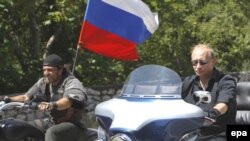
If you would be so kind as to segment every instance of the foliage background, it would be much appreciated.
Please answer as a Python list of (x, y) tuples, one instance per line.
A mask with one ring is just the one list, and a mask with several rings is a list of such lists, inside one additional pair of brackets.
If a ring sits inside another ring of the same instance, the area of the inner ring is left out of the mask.
[[(249, 71), (250, 67), (249, 59), (250, 57), (250, 13), (249, 9), (250, 5), (250, 1), (246, 0), (145, 0), (144, 1), (151, 9), (159, 14), (160, 27), (149, 40), (138, 46), (138, 51), (140, 55), (139, 61), (135, 62), (123, 62), (100, 56), (85, 50), (80, 52), (76, 62), (75, 75), (87, 86), (113, 84), (119, 84), (123, 83), (129, 73), (135, 68), (147, 64), (159, 64), (173, 69), (183, 77), (193, 73), (190, 61), (190, 51), (193, 46), (199, 43), (207, 43), (211, 44), (217, 53), (217, 67), (226, 72), (232, 72)], [(56, 53), (62, 56), (68, 63), (72, 63), (74, 59), (76, 50), (78, 37), (80, 32), (81, 24), (86, 7), (86, 0), (0, 0), (0, 94), (12, 93), (25, 91), (42, 76), (41, 66), (43, 58), (46, 54)]]

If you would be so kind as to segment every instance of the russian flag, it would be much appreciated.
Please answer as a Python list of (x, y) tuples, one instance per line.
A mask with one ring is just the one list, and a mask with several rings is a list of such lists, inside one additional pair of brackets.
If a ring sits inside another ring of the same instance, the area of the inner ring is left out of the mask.
[(154, 14), (150, 10), (148, 6), (140, 0), (88, 0), (87, 8), (85, 14), (79, 39), (78, 43), (83, 50), (85, 48), (100, 55), (120, 60), (127, 61), (133, 61), (138, 60), (138, 56), (136, 46), (141, 43), (148, 39), (155, 31), (158, 27), (158, 22)]

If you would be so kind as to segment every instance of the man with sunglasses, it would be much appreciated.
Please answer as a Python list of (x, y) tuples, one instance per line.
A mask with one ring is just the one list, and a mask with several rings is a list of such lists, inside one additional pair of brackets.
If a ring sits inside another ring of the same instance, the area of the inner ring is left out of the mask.
[[(212, 141), (216, 140), (217, 141), (226, 141), (226, 128), (227, 124), (235, 124), (236, 108), (236, 81), (232, 76), (225, 74), (221, 72), (215, 68), (216, 60), (214, 52), (212, 48), (207, 44), (198, 44), (193, 48), (191, 57), (191, 61), (195, 74), (196, 75), (189, 76), (184, 79), (182, 89), (182, 97), (187, 103), (195, 104), (203, 109), (206, 119), (208, 119), (211, 124), (205, 127), (202, 127), (199, 136), (197, 140)], [(194, 94), (198, 92), (205, 92), (210, 94), (211, 98), (211, 102), (205, 102), (197, 103), (200, 99)]]

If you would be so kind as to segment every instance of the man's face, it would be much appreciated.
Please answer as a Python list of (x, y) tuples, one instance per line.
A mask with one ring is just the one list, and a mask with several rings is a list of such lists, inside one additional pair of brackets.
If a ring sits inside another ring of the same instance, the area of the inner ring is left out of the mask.
[(206, 77), (210, 75), (211, 75), (212, 72), (216, 61), (214, 60), (216, 59), (211, 58), (209, 55), (209, 50), (205, 49), (197, 49), (193, 51), (192, 56), (192, 62), (193, 68), (195, 72), (196, 75), (200, 77)]
[(52, 85), (56, 85), (59, 81), (61, 78), (62, 73), (62, 69), (58, 69), (57, 67), (51, 66), (43, 66), (43, 74), (46, 80), (46, 83), (51, 83)]

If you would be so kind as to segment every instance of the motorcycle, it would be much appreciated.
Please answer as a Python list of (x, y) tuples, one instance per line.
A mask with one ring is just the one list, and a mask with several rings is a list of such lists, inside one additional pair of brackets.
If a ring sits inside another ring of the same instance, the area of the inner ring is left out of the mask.
[[(29, 120), (20, 118), (19, 119), (11, 118), (7, 116), (4, 114), (0, 114), (1, 115), (0, 126), (0, 141), (44, 141), (44, 133), (40, 130), (33, 126), (27, 122)], [(7, 103), (1, 100), (0, 105), (0, 113), (3, 113), (7, 111), (17, 111), (17, 113), (21, 113), (23, 110), (24, 112), (31, 111), (38, 111), (37, 106), (37, 101), (33, 101), (25, 103), (17, 102), (13, 102)], [(97, 138), (97, 130), (92, 128), (87, 128), (87, 130), (83, 132), (81, 138), (80, 136), (79, 141), (95, 141)], [(39, 117), (41, 118), (45, 118), (49, 115), (46, 115), (50, 112), (48, 111), (43, 115)], [(40, 110), (39, 113), (41, 113)]]
[[(98, 141), (161, 141), (195, 140), (198, 137), (199, 129), (207, 123), (202, 110), (202, 109), (195, 105), (187, 103), (181, 98), (181, 93), (182, 81), (179, 75), (171, 69), (157, 65), (146, 65), (136, 69), (130, 73), (125, 82), (121, 91), (121, 95), (119, 96), (103, 102), (97, 105), (95, 109), (95, 115), (99, 125), (98, 130)], [(206, 100), (210, 100), (209, 95), (205, 94), (199, 94), (198, 92), (197, 97), (200, 97), (200, 102), (206, 102)]]

